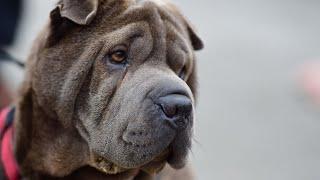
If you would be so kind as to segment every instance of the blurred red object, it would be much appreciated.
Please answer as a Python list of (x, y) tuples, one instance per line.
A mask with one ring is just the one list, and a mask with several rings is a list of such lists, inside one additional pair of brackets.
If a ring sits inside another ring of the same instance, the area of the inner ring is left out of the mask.
[(314, 62), (308, 63), (303, 66), (302, 71), (302, 80), (301, 78), (302, 87), (307, 94), (317, 103), (320, 103), (320, 61), (316, 61)]

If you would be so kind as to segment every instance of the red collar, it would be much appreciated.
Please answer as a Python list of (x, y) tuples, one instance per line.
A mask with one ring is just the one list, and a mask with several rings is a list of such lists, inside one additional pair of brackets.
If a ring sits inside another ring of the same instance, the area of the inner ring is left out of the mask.
[(14, 110), (13, 108), (7, 108), (1, 111), (0, 112), (0, 125), (1, 145), (1, 156), (2, 166), (5, 174), (8, 180), (16, 180), (20, 179), (20, 176), (17, 163), (16, 162), (13, 151), (12, 139), (13, 133), (13, 129), (12, 125)]

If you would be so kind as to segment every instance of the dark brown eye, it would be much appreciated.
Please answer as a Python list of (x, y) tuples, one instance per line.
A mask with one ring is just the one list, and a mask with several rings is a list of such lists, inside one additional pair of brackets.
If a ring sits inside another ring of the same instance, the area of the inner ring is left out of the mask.
[(126, 51), (124, 50), (117, 50), (109, 54), (110, 61), (114, 63), (122, 64), (126, 62), (127, 58), (127, 56), (128, 56)]

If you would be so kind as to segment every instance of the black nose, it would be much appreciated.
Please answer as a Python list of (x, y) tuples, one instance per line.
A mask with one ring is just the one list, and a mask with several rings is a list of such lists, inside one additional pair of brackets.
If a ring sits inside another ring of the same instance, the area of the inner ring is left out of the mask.
[(182, 129), (186, 127), (189, 122), (191, 113), (192, 113), (192, 104), (191, 99), (186, 96), (178, 94), (172, 94), (162, 97), (160, 97), (158, 103), (160, 106), (165, 116), (165, 121), (169, 122), (169, 124), (175, 128), (177, 128)]

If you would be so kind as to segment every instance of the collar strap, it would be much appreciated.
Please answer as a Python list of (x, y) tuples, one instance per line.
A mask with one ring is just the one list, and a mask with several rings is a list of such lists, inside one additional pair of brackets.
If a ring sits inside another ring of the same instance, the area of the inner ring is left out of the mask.
[(13, 128), (12, 124), (13, 124), (15, 108), (7, 108), (0, 112), (0, 125), (1, 145), (1, 158), (3, 169), (8, 180), (16, 180), (20, 179), (20, 176), (17, 163), (16, 162), (13, 151), (12, 139), (13, 137)]

